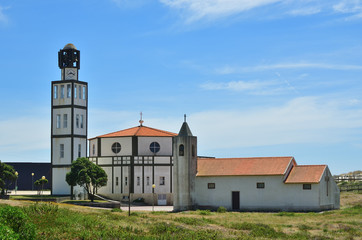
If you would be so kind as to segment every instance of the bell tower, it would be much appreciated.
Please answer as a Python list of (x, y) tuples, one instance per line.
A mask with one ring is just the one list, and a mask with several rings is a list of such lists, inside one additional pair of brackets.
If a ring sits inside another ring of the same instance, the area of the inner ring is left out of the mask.
[(79, 157), (86, 157), (87, 147), (88, 89), (88, 82), (78, 81), (78, 75), (80, 64), (80, 52), (73, 44), (69, 43), (62, 49), (58, 53), (58, 65), (61, 70), (61, 80), (57, 81), (52, 81), (51, 108), (51, 152), (52, 174), (52, 194), (63, 195), (72, 195), (73, 189), (65, 182), (66, 173), (70, 171), (71, 163)]
[(195, 199), (195, 185), (197, 169), (197, 137), (192, 135), (191, 131), (186, 121), (186, 114), (184, 117), (184, 122), (179, 132), (178, 136), (173, 138), (173, 150), (174, 158), (173, 177), (174, 211), (181, 211), (194, 209), (196, 204)]

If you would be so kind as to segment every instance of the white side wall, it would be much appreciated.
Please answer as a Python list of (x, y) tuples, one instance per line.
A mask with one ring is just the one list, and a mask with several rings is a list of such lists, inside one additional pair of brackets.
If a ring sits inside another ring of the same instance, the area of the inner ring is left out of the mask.
[[(231, 210), (232, 206), (232, 191), (240, 191), (240, 210), (286, 210), (299, 210), (303, 211), (312, 210), (319, 210), (319, 184), (312, 184), (312, 190), (303, 190), (303, 184), (283, 184), (283, 176), (232, 176), (230, 177), (196, 177), (196, 205), (218, 208), (216, 207), (223, 206)], [(258, 182), (265, 182), (265, 189), (258, 189), (256, 186)], [(215, 189), (208, 189), (208, 183), (215, 183)]]
[(71, 191), (71, 187), (69, 186), (65, 180), (65, 179), (67, 172), (70, 172), (70, 168), (53, 168), (52, 171), (52, 194), (55, 195), (70, 195)]
[[(132, 155), (132, 137), (118, 137), (116, 138), (101, 138), (101, 155), (104, 156), (127, 156)], [(121, 146), (121, 151), (117, 154), (114, 153), (111, 148), (112, 144), (116, 143), (114, 142), (119, 142)], [(93, 145), (94, 141), (92, 141), (92, 143)]]
[[(52, 159), (53, 160), (52, 164), (54, 165), (58, 165), (71, 164), (71, 150), (70, 152), (71, 146), (71, 138), (53, 138), (52, 140), (53, 144)], [(60, 156), (60, 144), (64, 144), (64, 156), (62, 159)]]
[(150, 144), (153, 142), (158, 142), (160, 145), (160, 151), (155, 155), (162, 156), (172, 156), (172, 137), (138, 137), (138, 155), (143, 156), (152, 156), (155, 154), (154, 153), (150, 151)]

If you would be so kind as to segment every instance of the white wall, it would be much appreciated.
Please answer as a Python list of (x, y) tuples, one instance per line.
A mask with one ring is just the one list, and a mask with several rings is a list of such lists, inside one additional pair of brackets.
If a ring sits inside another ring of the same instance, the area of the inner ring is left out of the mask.
[(172, 156), (172, 137), (138, 137), (138, 155), (145, 156), (152, 156), (155, 154), (154, 153), (150, 151), (150, 144), (153, 142), (158, 142), (160, 145), (160, 151), (156, 154), (154, 155), (163, 156)]
[[(52, 164), (56, 165), (71, 164), (71, 150), (70, 152), (71, 146), (71, 138), (53, 138), (52, 140), (53, 144), (52, 159), (53, 160)], [(64, 158), (60, 158), (60, 144), (64, 144)]]
[[(240, 191), (240, 208), (244, 210), (310, 210), (319, 208), (319, 188), (318, 184), (312, 184), (312, 190), (303, 190), (303, 184), (283, 184), (283, 176), (231, 176), (229, 177), (196, 177), (196, 201), (198, 206), (207, 206), (216, 207), (223, 206), (229, 209), (232, 209), (232, 191)], [(265, 182), (265, 189), (257, 189), (256, 186), (257, 182)], [(208, 189), (208, 183), (215, 183), (215, 189)]]
[(71, 191), (71, 187), (69, 186), (65, 180), (66, 174), (68, 172), (70, 172), (70, 168), (53, 168), (52, 171), (52, 194), (55, 195), (70, 195)]
[[(132, 155), (132, 137), (116, 137), (114, 138), (101, 138), (101, 155), (104, 156), (127, 156)], [(112, 144), (116, 142), (119, 142), (121, 146), (121, 151), (117, 154), (114, 153), (111, 148)]]
[[(89, 140), (89, 157), (90, 157), (98, 156), (98, 139), (97, 138)], [(93, 152), (93, 145), (95, 150), (94, 151), (94, 155)]]
[[(74, 111), (73, 122), (74, 120), (74, 134), (81, 135), (86, 135), (87, 125), (87, 115), (86, 110), (82, 109), (79, 109), (75, 108)], [(76, 123), (76, 116), (79, 115), (79, 125), (77, 128)], [(83, 128), (81, 128), (81, 116), (83, 116)], [(69, 123), (70, 125), (70, 120)]]
[[(53, 120), (52, 124), (53, 128), (53, 134), (71, 134), (71, 109), (69, 108), (63, 108), (61, 109), (53, 109)], [(67, 126), (65, 129), (63, 124), (64, 122), (63, 120), (64, 114), (67, 114)], [(57, 128), (57, 117), (58, 113), (60, 116), (60, 128)]]

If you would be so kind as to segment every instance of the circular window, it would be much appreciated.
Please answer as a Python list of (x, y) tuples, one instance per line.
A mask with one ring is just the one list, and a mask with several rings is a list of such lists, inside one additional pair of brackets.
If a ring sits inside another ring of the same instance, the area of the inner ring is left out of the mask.
[(120, 152), (121, 151), (121, 147), (120, 143), (116, 142), (114, 144), (113, 142), (111, 149), (112, 147), (112, 151), (116, 154)]
[(160, 146), (158, 142), (152, 142), (150, 145), (150, 151), (154, 153), (156, 153), (160, 151)]

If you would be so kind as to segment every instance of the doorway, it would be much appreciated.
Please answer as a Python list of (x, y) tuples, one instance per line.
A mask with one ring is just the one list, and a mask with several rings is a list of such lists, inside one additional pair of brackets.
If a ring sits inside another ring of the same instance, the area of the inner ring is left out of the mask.
[(240, 192), (238, 191), (233, 191), (232, 194), (232, 209), (235, 210), (240, 210)]

